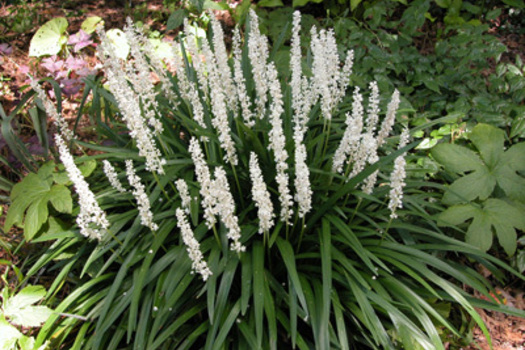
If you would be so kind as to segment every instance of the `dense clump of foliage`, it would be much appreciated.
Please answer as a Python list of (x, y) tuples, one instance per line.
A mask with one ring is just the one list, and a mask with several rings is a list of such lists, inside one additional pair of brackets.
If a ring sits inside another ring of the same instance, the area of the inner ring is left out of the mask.
[[(30, 210), (46, 220), (38, 221), (29, 238), (54, 242), (28, 272), (29, 277), (45, 266), (61, 269), (48, 291), (48, 297), (55, 295), (66, 280), (71, 289), (40, 330), (35, 346), (61, 344), (75, 338), (72, 349), (243, 348), (397, 348), (444, 348), (442, 334), (459, 334), (458, 327), (441, 312), (454, 304), (469, 314), (488, 333), (474, 307), (481, 306), (522, 314), (507, 307), (479, 301), (456, 285), (461, 282), (489, 298), (491, 287), (475, 270), (457, 264), (457, 255), (476, 260), (498, 275), (497, 266), (506, 266), (474, 247), (444, 235), (430, 215), (440, 210), (434, 203), (436, 195), (423, 189), (430, 184), (406, 174), (406, 153), (417, 144), (410, 144), (407, 125), (395, 125), (400, 92), (385, 89), (391, 97), (381, 98), (379, 83), (370, 83), (368, 96), (360, 94), (367, 87), (351, 84), (354, 52), (349, 50), (341, 60), (333, 32), (311, 28), (307, 50), (301, 47), (300, 14), (294, 14), (288, 75), (278, 71), (275, 60), (278, 44), (271, 51), (266, 37), (260, 33), (257, 15), (250, 13), (243, 45), (239, 31), (233, 35), (233, 56), (228, 58), (220, 25), (211, 17), (211, 36), (197, 39), (187, 23), (181, 41), (174, 45), (170, 64), (175, 67), (176, 76), (169, 73), (139, 28), (129, 22), (124, 31), (130, 45), (130, 58), (120, 59), (115, 45), (101, 28), (98, 54), (104, 64), (105, 86), (99, 81), (88, 82), (95, 97), (92, 104), (104, 103), (109, 120), (105, 130), (115, 143), (112, 147), (80, 142), (55, 112), (58, 132), (55, 137), (62, 165), (34, 174), (44, 190), (36, 206), (19, 197), (24, 185), (18, 185), (13, 203), (21, 202), (19, 210), (12, 206), (9, 223), (29, 225)], [(75, 160), (69, 147), (73, 143), (102, 153)], [(57, 190), (66, 201), (72, 196), (66, 186), (73, 185), (77, 205), (72, 211), (67, 202), (53, 201), (48, 193)], [(90, 161), (104, 159), (104, 171), (92, 169)], [(45, 94), (38, 94), (49, 113), (53, 113)], [(76, 219), (76, 226), (62, 220), (70, 212)], [(148, 78), (153, 71), (161, 82), (155, 87)]]
[[(3, 310), (0, 326), (14, 336), (4, 344), (25, 349), (67, 346), (74, 349), (241, 348), (431, 348), (444, 349), (443, 343), (462, 336), (462, 315), (468, 315), (489, 335), (474, 307), (484, 307), (523, 316), (523, 312), (473, 298), (473, 292), (492, 300), (496, 294), (486, 279), (470, 267), (471, 261), (482, 265), (501, 281), (501, 269), (517, 273), (487, 253), (494, 235), (509, 256), (517, 250), (517, 233), (524, 229), (521, 154), (523, 142), (503, 151), (504, 136), (510, 145), (522, 136), (523, 63), (500, 63), (494, 73), (484, 74), (488, 59), (498, 59), (504, 49), (478, 20), (498, 16), (491, 9), (445, 2), (416, 1), (401, 5), (394, 1), (352, 2), (348, 13), (329, 1), (321, 3), (335, 15), (321, 21), (335, 29), (319, 29), (317, 20), (287, 8), (255, 14), (245, 0), (232, 14), (247, 26), (245, 31), (235, 30), (229, 56), (221, 27), (212, 14), (199, 15), (206, 6), (198, 1), (172, 13), (167, 27), (176, 28), (187, 18), (209, 27), (207, 32), (186, 21), (178, 41), (171, 45), (147, 38), (141, 25), (103, 31), (100, 17), (86, 19), (80, 33), (67, 37), (65, 18), (56, 18), (41, 27), (48, 44), (32, 39), (32, 55), (39, 56), (81, 50), (100, 38), (97, 55), (104, 66), (97, 78), (73, 59), (56, 57), (43, 59), (43, 66), (59, 83), (46, 79), (53, 86), (57, 109), (35, 78), (21, 105), (36, 95), (37, 105), (30, 114), (47, 156), (49, 147), (43, 110), (56, 121), (55, 160), (39, 166), (15, 137), (11, 125), (20, 108), (8, 115), (2, 112), (2, 129), (9, 146), (32, 173), (17, 185), (1, 180), (0, 189), (11, 190), (11, 203), (4, 227), (22, 226), (26, 240), (50, 243), (25, 274), (28, 281), (46, 269), (55, 272), (45, 300), (54, 308), (29, 326), (44, 326), (35, 338), (24, 336), (12, 326), (19, 325), (20, 309)], [(61, 94), (72, 97), (84, 88), (79, 115), (89, 110), (106, 145), (80, 142), (61, 115)], [(414, 48), (421, 26), (428, 25), (442, 14), (446, 25), (428, 54)], [(20, 307), (30, 308), (45, 295), (41, 286), (34, 286), (34, 299)], [(442, 139), (454, 141), (463, 136), (464, 145), (443, 143), (426, 152)], [(77, 145), (94, 156), (73, 157)], [(4, 288), (3, 304), (18, 297)], [(438, 163), (449, 173), (438, 178)], [(477, 125), (471, 133), (462, 132), (478, 122), (492, 123)], [(493, 126), (509, 127), (509, 135)], [(260, 8), (280, 2), (259, 2)]]

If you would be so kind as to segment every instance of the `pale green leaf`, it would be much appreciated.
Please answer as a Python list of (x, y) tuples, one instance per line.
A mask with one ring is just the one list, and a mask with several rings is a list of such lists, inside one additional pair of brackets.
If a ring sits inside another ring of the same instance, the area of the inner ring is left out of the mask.
[(93, 172), (96, 169), (97, 165), (96, 161), (92, 159), (91, 159), (84, 162), (80, 165), (78, 167), (81, 173), (84, 177), (89, 177)]
[(16, 310), (30, 306), (36, 303), (45, 297), (46, 291), (44, 287), (39, 285), (31, 285), (24, 288), (16, 295), (8, 299), (4, 304), (4, 311), (8, 314), (11, 312), (8, 310)]
[(28, 306), (8, 315), (6, 311), (6, 316), (9, 317), (10, 322), (17, 325), (25, 327), (38, 327), (42, 325), (52, 314), (54, 311), (45, 306)]
[(72, 213), (72, 200), (71, 193), (69, 189), (63, 185), (54, 185), (48, 193), (47, 198), (58, 212), (65, 213)]
[(105, 24), (101, 17), (97, 16), (90, 16), (83, 21), (81, 25), (81, 29), (88, 34), (89, 34), (93, 33), (96, 29), (97, 25), (101, 25)]
[(130, 47), (125, 35), (123, 31), (116, 28), (114, 28), (107, 31), (106, 34), (108, 38), (110, 43), (113, 47), (118, 58), (123, 59), (121, 60), (126, 60), (130, 51)]
[(479, 151), (482, 158), (489, 168), (494, 168), (501, 158), (504, 150), (504, 134), (503, 130), (497, 128), (487, 124), (479, 124), (474, 127), (469, 137)]
[(47, 320), (52, 313), (52, 310), (44, 306), (32, 306), (39, 301), (45, 296), (46, 292), (44, 287), (37, 285), (31, 285), (23, 289), (16, 295), (8, 299), (4, 302), (4, 313), (11, 323), (26, 327), (38, 327)]
[(36, 57), (47, 55), (55, 55), (59, 53), (63, 45), (68, 41), (64, 34), (68, 26), (67, 18), (63, 17), (56, 17), (42, 25), (37, 31), (31, 40), (29, 50), (29, 56)]
[(18, 340), (25, 336), (14, 327), (7, 322), (0, 313), (0, 349), (5, 350), (16, 349), (16, 344)]
[(354, 11), (359, 5), (362, 1), (363, 0), (351, 0), (350, 3), (351, 7), (351, 11)]
[(444, 144), (439, 144), (433, 148), (431, 152), (432, 156), (448, 170), (455, 173), (462, 173), (480, 169), (484, 166), (479, 157), (476, 153), (464, 147), (452, 144), (442, 143)]

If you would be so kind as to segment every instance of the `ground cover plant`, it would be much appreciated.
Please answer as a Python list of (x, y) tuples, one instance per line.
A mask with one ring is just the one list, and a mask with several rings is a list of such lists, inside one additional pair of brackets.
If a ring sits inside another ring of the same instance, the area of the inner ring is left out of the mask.
[[(477, 300), (456, 285), (462, 282), (490, 299), (490, 284), (475, 270), (456, 262), (459, 255), (484, 265), (496, 276), (502, 276), (495, 266), (506, 267), (480, 250), (443, 234), (430, 215), (440, 210), (431, 200), (437, 195), (423, 189), (429, 184), (405, 175), (405, 155), (413, 146), (403, 118), (395, 126), (400, 93), (388, 89), (380, 94), (377, 82), (349, 85), (353, 62), (352, 50), (340, 58), (332, 31), (312, 29), (310, 44), (302, 51), (298, 13), (293, 18), (289, 73), (277, 71), (275, 60), (280, 44), (278, 39), (270, 51), (266, 37), (260, 34), (257, 16), (250, 14), (243, 41), (239, 31), (234, 36), (232, 59), (228, 60), (220, 25), (212, 19), (210, 38), (196, 39), (188, 25), (172, 56), (177, 75), (170, 75), (138, 28), (129, 23), (125, 33), (132, 45), (130, 59), (121, 60), (101, 29), (100, 55), (108, 85), (92, 80), (93, 104), (107, 119), (105, 132), (112, 137), (114, 147), (78, 142), (59, 114), (47, 109), (58, 120), (56, 140), (61, 161), (75, 189), (77, 205), (71, 210), (78, 225), (67, 225), (70, 210), (60, 210), (44, 196), (34, 210), (52, 212), (56, 219), (40, 222), (33, 241), (53, 241), (50, 247), (26, 274), (30, 278), (44, 266), (60, 272), (46, 293), (49, 302), (57, 301), (55, 312), (40, 330), (35, 347), (49, 341), (57, 348), (61, 342), (74, 349), (159, 348), (364, 348), (444, 348), (444, 336), (460, 334), (456, 323), (448, 320), (452, 304), (470, 315), (487, 332), (473, 306), (483, 306), (522, 315), (518, 310)], [(103, 153), (79, 158), (77, 162), (106, 160), (95, 172), (82, 174), (70, 152), (74, 144)], [(47, 190), (71, 184), (61, 178), (59, 166), (49, 166)], [(57, 296), (65, 280), (71, 291), (61, 302)], [(151, 69), (159, 77), (160, 85), (150, 84)], [(26, 204), (19, 214), (11, 222), (21, 224)], [(46, 94), (38, 94), (44, 105), (49, 106)]]

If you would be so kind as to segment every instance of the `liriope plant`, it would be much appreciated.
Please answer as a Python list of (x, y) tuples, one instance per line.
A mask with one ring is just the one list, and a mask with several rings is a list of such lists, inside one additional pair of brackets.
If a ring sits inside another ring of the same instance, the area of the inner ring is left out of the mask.
[[(460, 335), (456, 326), (440, 310), (441, 305), (452, 304), (471, 316), (489, 336), (474, 307), (506, 308), (477, 300), (460, 287), (464, 285), (489, 297), (490, 285), (474, 270), (457, 262), (460, 255), (486, 265), (497, 276), (501, 276), (496, 266), (504, 267), (495, 259), (466, 244), (445, 236), (430, 216), (439, 209), (423, 189), (429, 184), (414, 181), (405, 174), (407, 152), (411, 149), (409, 129), (395, 125), (400, 99), (398, 91), (383, 99), (374, 81), (364, 98), (359, 86), (351, 86), (353, 51), (340, 58), (332, 30), (312, 28), (309, 48), (301, 46), (299, 12), (293, 16), (289, 77), (277, 71), (267, 38), (259, 32), (257, 15), (252, 11), (243, 38), (236, 28), (230, 55), (226, 49), (220, 24), (212, 17), (210, 38), (197, 39), (187, 23), (180, 41), (175, 43), (169, 64), (176, 73), (170, 74), (138, 27), (129, 22), (124, 32), (131, 45), (131, 58), (122, 62), (101, 28), (98, 55), (104, 66), (106, 88), (92, 85), (94, 97), (105, 96), (106, 113), (112, 103), (120, 113), (110, 122), (114, 135), (120, 134), (113, 147), (80, 142), (62, 128), (56, 136), (60, 157), (78, 194), (77, 225), (68, 231), (50, 236), (56, 240), (28, 273), (29, 277), (52, 260), (61, 270), (48, 293), (51, 298), (67, 280), (68, 292), (38, 335), (36, 346), (49, 340), (57, 349), (62, 343), (73, 349), (353, 349), (374, 348), (444, 349), (441, 334)], [(86, 180), (78, 170), (67, 141), (99, 152), (87, 158), (102, 160), (104, 171)], [(154, 73), (160, 82), (155, 86), (149, 78)], [(128, 134), (117, 133), (122, 127)]]

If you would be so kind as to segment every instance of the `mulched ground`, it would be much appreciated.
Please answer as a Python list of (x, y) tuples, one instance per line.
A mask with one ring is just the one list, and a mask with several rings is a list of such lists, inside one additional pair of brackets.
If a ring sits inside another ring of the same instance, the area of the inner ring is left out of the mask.
[[(42, 23), (57, 16), (65, 16), (69, 23), (68, 32), (72, 34), (77, 32), (83, 20), (87, 17), (95, 15), (104, 19), (106, 28), (123, 28), (126, 16), (137, 16), (153, 29), (163, 32), (169, 12), (163, 5), (163, 0), (144, 1), (130, 0), (108, 1), (101, 0), (93, 1), (58, 1), (43, 1), (38, 5), (28, 4), (34, 8), (37, 23), (24, 34), (18, 34), (11, 32), (0, 33), (0, 44), (7, 41), (13, 49), (7, 60), (0, 55), (0, 76), (3, 87), (0, 91), (1, 104), (7, 112), (16, 106), (21, 96), (21, 89), (27, 82), (26, 76), (21, 67), (28, 66), (32, 72), (43, 72), (38, 68), (37, 59), (27, 57), (30, 39)], [(497, 313), (479, 310), (491, 333), (494, 349), (508, 350), (512, 349), (521, 350), (525, 349), (525, 320), (520, 318)], [(521, 33), (509, 33), (499, 29), (504, 27), (509, 19), (505, 14), (493, 23), (493, 27), (490, 32), (498, 37), (507, 46), (508, 52), (503, 56), (506, 61), (514, 62), (516, 55), (520, 55), (525, 62), (525, 35)], [(521, 283), (499, 288), (499, 293), (504, 297), (507, 304), (525, 310), (525, 293), (521, 289), (525, 284)], [(481, 331), (476, 327), (473, 331), (473, 344), (464, 349), (490, 349)], [(1, 232), (0, 239), (6, 240), (14, 246), (20, 241), (21, 231), (12, 231), (7, 234)], [(64, 113), (72, 119), (75, 117), (78, 100), (66, 101)], [(15, 8), (0, 1), (0, 18), (12, 15)], [(18, 257), (0, 249), (0, 259), (5, 259), (11, 261), (15, 264), (19, 263)], [(223, 12), (219, 18), (226, 19), (227, 25), (233, 23)], [(0, 276), (5, 270), (5, 266), (0, 263)], [(95, 64), (94, 57), (85, 58)], [(3, 226), (4, 217), (0, 217), (0, 226)], [(426, 48), (421, 46), (420, 51), (424, 53)], [(14, 278), (14, 274), (10, 274), (9, 278)], [(127, 2), (129, 6), (123, 6)], [(84, 136), (89, 137), (88, 132)]]

